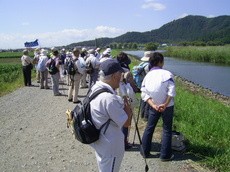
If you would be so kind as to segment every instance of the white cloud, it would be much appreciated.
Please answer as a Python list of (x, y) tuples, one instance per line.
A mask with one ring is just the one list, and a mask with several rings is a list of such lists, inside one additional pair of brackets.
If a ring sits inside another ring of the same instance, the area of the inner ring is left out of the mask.
[(156, 11), (158, 11), (166, 9), (166, 6), (164, 4), (160, 3), (156, 3), (155, 0), (145, 0), (146, 4), (143, 4), (142, 7), (144, 9), (151, 8)]
[(178, 19), (183, 18), (189, 15), (186, 13), (185, 13), (181, 14), (181, 15), (176, 18)]
[(206, 17), (211, 18), (217, 17), (214, 15), (209, 15)]
[(96, 28), (92, 29), (84, 29), (80, 30), (74, 29), (66, 29), (61, 31), (55, 32), (49, 32), (37, 34), (10, 34), (0, 33), (0, 49), (19, 48), (23, 48), (25, 42), (31, 42), (37, 39), (38, 39), (41, 47), (47, 47), (58, 46), (67, 45), (73, 43), (89, 40), (92, 40), (96, 38), (106, 37), (110, 37), (110, 38), (118, 36), (127, 32), (121, 29), (105, 26), (97, 26)]
[(154, 0), (143, 0), (146, 2), (152, 2), (156, 0)]
[(22, 25), (23, 26), (27, 26), (31, 24), (27, 22), (23, 22)]

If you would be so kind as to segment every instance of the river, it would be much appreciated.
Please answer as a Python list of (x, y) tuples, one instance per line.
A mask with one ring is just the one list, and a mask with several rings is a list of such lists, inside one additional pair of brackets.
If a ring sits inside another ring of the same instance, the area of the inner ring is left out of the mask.
[[(202, 62), (195, 62), (191, 61), (183, 60), (179, 58), (167, 57), (165, 57), (164, 67), (163, 68), (168, 70), (172, 72), (173, 74), (184, 78), (195, 83), (195, 84), (199, 84), (203, 86), (204, 88), (208, 88), (212, 90), (212, 92), (217, 92), (226, 96), (230, 96), (230, 66), (218, 65)], [(145, 51), (137, 50), (139, 51), (124, 51), (125, 53), (136, 56), (140, 58), (143, 57)]]

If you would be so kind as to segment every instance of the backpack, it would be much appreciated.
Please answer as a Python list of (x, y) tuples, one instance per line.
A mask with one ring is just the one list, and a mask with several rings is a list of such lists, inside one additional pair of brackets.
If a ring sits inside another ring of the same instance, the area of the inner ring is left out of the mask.
[(137, 66), (134, 66), (132, 71), (134, 76), (134, 80), (139, 88), (141, 88), (141, 85), (144, 78), (147, 73), (146, 72), (146, 68), (148, 68), (148, 64), (150, 63), (143, 62), (141, 63)]
[(86, 66), (85, 70), (87, 74), (91, 74), (95, 71), (94, 70), (93, 66), (90, 59), (86, 64)]
[(184, 135), (181, 133), (176, 131), (172, 131), (172, 139), (171, 146), (173, 150), (178, 151), (184, 152), (186, 149), (185, 145), (183, 141), (184, 141)]
[(67, 64), (67, 73), (70, 75), (74, 76), (77, 70), (75, 69), (74, 64), (78, 59), (74, 59), (76, 60), (69, 60)]
[(55, 64), (55, 60), (51, 59), (51, 61), (49, 65), (49, 69), (48, 70), (51, 75), (53, 75), (57, 73), (58, 71), (58, 69)]
[(90, 107), (90, 103), (92, 99), (93, 99), (101, 93), (104, 92), (112, 92), (105, 88), (103, 88), (90, 95), (92, 96), (87, 95), (84, 100), (79, 103), (74, 109), (73, 111), (67, 110), (66, 113), (67, 117), (68, 115), (67, 124), (68, 129), (70, 125), (74, 138), (84, 144), (89, 144), (94, 142), (98, 140), (99, 138), (101, 129), (105, 126), (106, 126), (104, 133), (105, 133), (109, 125), (111, 119), (108, 119), (98, 130), (93, 123), (91, 115)]
[(42, 72), (46, 70), (45, 62), (45, 58), (41, 58), (43, 59), (39, 59), (37, 66), (37, 70), (40, 72)]

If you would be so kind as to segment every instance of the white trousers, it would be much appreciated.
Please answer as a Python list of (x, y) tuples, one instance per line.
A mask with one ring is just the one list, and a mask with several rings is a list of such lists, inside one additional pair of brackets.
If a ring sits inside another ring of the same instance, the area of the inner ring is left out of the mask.
[(121, 164), (124, 154), (120, 155), (122, 156), (112, 157), (104, 157), (99, 154), (95, 151), (96, 158), (99, 170), (99, 172), (119, 172), (119, 171)]

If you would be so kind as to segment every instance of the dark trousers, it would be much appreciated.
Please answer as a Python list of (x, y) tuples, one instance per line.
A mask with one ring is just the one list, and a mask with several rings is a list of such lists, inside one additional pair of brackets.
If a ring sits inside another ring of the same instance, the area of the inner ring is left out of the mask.
[(98, 75), (99, 71), (95, 69), (94, 68), (94, 72), (91, 74), (90, 75), (89, 88), (90, 88), (95, 84), (98, 79)]
[(125, 148), (129, 146), (128, 143), (127, 136), (128, 138), (128, 127), (122, 127), (122, 131), (124, 135), (124, 138)]
[[(155, 109), (150, 106), (149, 111), (149, 113), (148, 122), (142, 138), (143, 149), (146, 156), (147, 156), (150, 154), (152, 142), (152, 139), (155, 128), (160, 117), (162, 116), (163, 122), (163, 126), (162, 141), (160, 158), (163, 159), (167, 159), (171, 157), (172, 153), (171, 145), (172, 133), (172, 128), (173, 116), (174, 106), (168, 107), (167, 107), (165, 111), (161, 113), (161, 112), (156, 111)], [(142, 151), (141, 154), (143, 154)]]
[(31, 68), (28, 66), (23, 66), (23, 70), (24, 82), (25, 86), (30, 86), (31, 84)]

